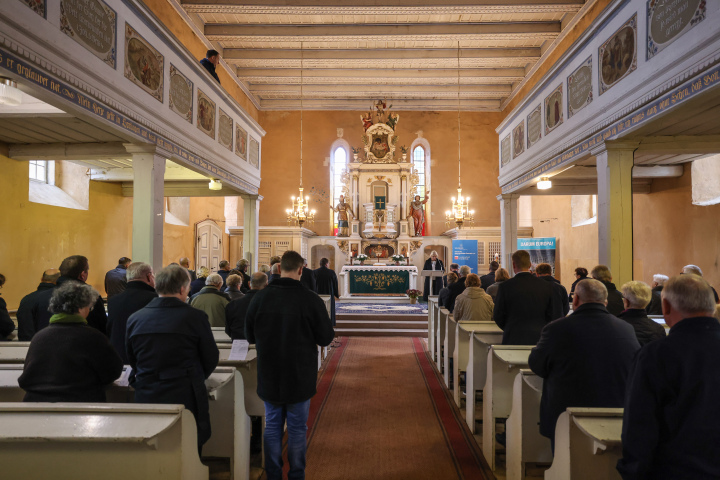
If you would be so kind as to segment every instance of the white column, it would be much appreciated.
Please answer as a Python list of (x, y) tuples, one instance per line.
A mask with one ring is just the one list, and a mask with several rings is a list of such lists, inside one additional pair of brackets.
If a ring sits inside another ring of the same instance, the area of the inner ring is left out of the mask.
[(613, 276), (613, 281), (618, 287), (624, 283), (633, 279), (633, 226), (632, 171), (634, 160), (634, 151), (637, 147), (636, 143), (601, 144), (591, 152), (596, 158), (598, 182), (598, 233), (599, 263), (608, 266)]
[(515, 194), (502, 194), (496, 197), (500, 201), (501, 211), (501, 266), (507, 269), (511, 276), (514, 275), (511, 258), (513, 252), (517, 249), (518, 221), (518, 201), (519, 195)]
[(254, 273), (258, 271), (258, 264), (257, 255), (259, 244), (259, 209), (260, 197), (257, 195), (242, 195), (244, 206), (243, 231), (243, 257), (250, 262), (250, 271)]
[(125, 144), (126, 150), (132, 155), (133, 181), (132, 256), (133, 261), (141, 261), (151, 264), (156, 272), (163, 267), (163, 240), (164, 204), (164, 177), (167, 154), (153, 145), (145, 145)]
[(400, 221), (405, 220), (406, 216), (406, 209), (407, 187), (407, 177), (403, 171), (401, 174), (400, 203), (399, 207), (400, 209)]

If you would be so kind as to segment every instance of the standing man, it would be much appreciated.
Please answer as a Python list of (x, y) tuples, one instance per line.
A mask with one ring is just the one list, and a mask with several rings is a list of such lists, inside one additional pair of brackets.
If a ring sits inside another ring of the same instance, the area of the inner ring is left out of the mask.
[(127, 266), (133, 261), (127, 257), (121, 257), (116, 268), (107, 272), (105, 278), (105, 290), (107, 294), (107, 298), (109, 299), (113, 296), (123, 292), (127, 286), (126, 275)]
[[(79, 255), (75, 255), (64, 259), (59, 268), (61, 274), (56, 283), (58, 287), (69, 281), (76, 281), (81, 283), (85, 283), (89, 275), (89, 262), (86, 257)], [(102, 298), (99, 295), (94, 305), (86, 319), (88, 324), (106, 334), (106, 328), (107, 318), (104, 305)], [(50, 290), (43, 293), (43, 301), (47, 298), (47, 303), (43, 304), (40, 308), (48, 308), (53, 291)], [(47, 324), (38, 324), (37, 331), (49, 325)]]
[(317, 284), (315, 276), (313, 271), (307, 267), (307, 261), (305, 258), (304, 261), (302, 275), (300, 280), (303, 285), (311, 291), (317, 293)]
[(281, 277), (266, 288), (256, 294), (248, 309), (246, 317), (246, 337), (249, 342), (256, 344), (258, 367), (258, 395), (265, 402), (266, 426), (264, 438), (265, 458), (265, 470), (269, 480), (282, 480), (283, 472), (282, 449), (283, 427), (287, 419), (289, 473), (287, 479), (305, 479), (306, 437), (310, 400), (316, 393), (318, 345), (327, 347), (334, 339), (334, 331), (323, 301), (317, 295), (310, 292), (300, 284), (303, 266), (303, 258), (296, 251), (288, 251), (283, 254), (280, 265)]
[(155, 278), (151, 265), (141, 262), (130, 263), (127, 269), (128, 286), (124, 291), (108, 300), (108, 316), (107, 331), (110, 338), (110, 342), (122, 359), (124, 364), (128, 363), (126, 351), (126, 337), (127, 321), (131, 315), (145, 306), (158, 296), (155, 290)]
[(554, 297), (552, 318), (555, 319), (566, 316), (569, 312), (569, 297), (566, 289), (557, 279), (552, 276), (552, 266), (547, 263), (539, 263), (536, 268), (536, 273), (537, 277), (548, 282), (552, 286)]
[(541, 331), (546, 324), (553, 320), (554, 304), (553, 289), (549, 283), (538, 278), (529, 272), (531, 264), (529, 253), (524, 250), (518, 250), (512, 254), (512, 265), (515, 273), (514, 277), (499, 284), (495, 301), (493, 316), (493, 320), (503, 331), (503, 345), (536, 345), (539, 339)]
[(205, 381), (216, 367), (219, 359), (219, 352), (206, 314), (188, 305), (186, 301), (190, 288), (190, 277), (185, 269), (177, 265), (170, 265), (159, 272), (154, 280), (159, 298), (155, 298), (144, 308), (133, 314), (128, 320), (126, 349), (129, 363), (133, 369), (130, 380), (135, 392), (135, 403), (181, 404), (193, 413), (197, 426), (198, 452), (211, 435), (208, 396)]
[[(38, 329), (38, 325), (48, 325), (52, 315), (47, 308), (49, 300), (43, 302), (44, 292), (49, 292), (53, 290), (60, 275), (60, 271), (56, 269), (48, 269), (43, 274), (36, 291), (25, 296), (20, 302), (17, 313), (18, 331), (18, 341), (30, 341)], [(44, 304), (45, 308), (41, 308)]]
[(528, 362), (533, 372), (544, 379), (540, 411), (540, 433), (550, 439), (554, 449), (555, 428), (558, 417), (569, 407), (619, 408), (623, 405), (627, 377), (635, 354), (640, 348), (632, 326), (610, 314), (605, 307), (607, 299), (607, 290), (601, 282), (589, 279), (578, 284), (573, 299), (573, 314), (554, 321), (545, 326), (536, 347), (532, 349)]
[(481, 283), (481, 288), (486, 291), (488, 287), (495, 283), (495, 274), (500, 264), (496, 261), (491, 261), (490, 266), (489, 264), (490, 269), (489, 273), (480, 277)]
[(246, 339), (245, 333), (246, 313), (251, 301), (258, 292), (266, 287), (268, 283), (268, 279), (266, 274), (262, 272), (257, 272), (252, 275), (250, 283), (251, 289), (243, 296), (228, 303), (225, 308), (226, 325), (225, 330), (232, 340), (241, 339)]
[(222, 285), (220, 289), (222, 292), (226, 288), (226, 284), (227, 278), (230, 274), (231, 271), (229, 263), (227, 260), (221, 260), (219, 264), (219, 269), (217, 274), (221, 276), (222, 280)]
[(624, 309), (622, 295), (618, 290), (612, 280), (612, 275), (608, 267), (604, 265), (597, 265), (591, 270), (590, 274), (591, 278), (598, 280), (605, 285), (608, 292), (607, 303), (607, 310), (612, 314), (616, 316), (620, 314)]
[[(426, 276), (424, 280), (423, 300), (427, 303), (429, 295), (438, 295), (443, 286), (443, 277), (434, 277), (432, 281), (432, 289), (430, 283), (430, 277)], [(442, 261), (438, 259), (438, 253), (434, 250), (433, 250), (423, 266), (423, 270), (444, 271), (444, 266)]]
[(184, 257), (179, 260), (179, 264), (189, 272), (191, 278), (191, 282), (197, 279), (197, 276), (195, 271), (190, 269), (189, 259), (186, 257)]
[(317, 285), (317, 293), (320, 295), (328, 295), (331, 299), (331, 309), (330, 316), (333, 328), (336, 324), (335, 305), (335, 301), (340, 299), (339, 295), (338, 282), (336, 272), (329, 268), (328, 269), (329, 261), (326, 257), (320, 260), (320, 267), (314, 271)]
[(219, 77), (216, 72), (216, 68), (219, 62), (219, 52), (213, 49), (211, 49), (206, 51), (206, 58), (200, 60), (200, 64), (205, 68), (218, 83), (220, 83)]
[(646, 344), (637, 355), (629, 377), (625, 402), (622, 436), (623, 458), (618, 462), (617, 469), (624, 480), (716, 479), (720, 477), (720, 419), (717, 412), (720, 393), (720, 324), (712, 316), (716, 306), (711, 286), (699, 276), (686, 274), (670, 278), (665, 284), (662, 294), (662, 310), (667, 325), (671, 327), (667, 337)]
[(241, 293), (247, 293), (250, 289), (250, 284), (251, 278), (249, 274), (248, 276), (247, 270), (249, 266), (249, 261), (245, 259), (242, 259), (236, 262), (236, 269), (239, 274), (242, 278), (240, 289)]
[(339, 202), (336, 207), (333, 208), (334, 211), (338, 213), (338, 237), (347, 237), (349, 232), (349, 221), (348, 212), (351, 216), (355, 217), (350, 205), (344, 201), (344, 195), (340, 195)]

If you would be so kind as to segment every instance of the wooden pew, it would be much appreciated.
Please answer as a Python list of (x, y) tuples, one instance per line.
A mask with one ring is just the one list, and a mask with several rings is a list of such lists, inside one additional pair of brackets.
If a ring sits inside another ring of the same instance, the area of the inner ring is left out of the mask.
[(30, 343), (31, 342), (21, 342), (15, 341), (13, 342), (4, 342), (0, 344), (0, 364), (24, 364), (25, 359)]
[(545, 480), (622, 480), (616, 469), (617, 461), (622, 457), (621, 438), (623, 415), (623, 408), (568, 408), (558, 419), (555, 437), (555, 455), (551, 468), (545, 472)]
[[(250, 442), (251, 426), (249, 416), (245, 413), (243, 378), (233, 367), (218, 367), (205, 382), (208, 389), (210, 418), (212, 429), (212, 436), (203, 448), (203, 455), (209, 457), (218, 457), (231, 458), (231, 479), (236, 480), (249, 480), (250, 470)], [(23, 365), (0, 365), (0, 402), (22, 402), (25, 393), (18, 385), (18, 379), (23, 369)], [(106, 390), (108, 403), (132, 403), (134, 399), (134, 390), (128, 386), (121, 386), (117, 381)]]
[(466, 369), (466, 421), (472, 433), (476, 431), (475, 413), (476, 409), (476, 391), (482, 391), (486, 382), (488, 353), (492, 345), (499, 344), (502, 342), (502, 332), (494, 332), (490, 333), (477, 331), (472, 333), (469, 343), (468, 361)]
[(506, 470), (507, 480), (525, 480), (525, 463), (551, 463), (553, 458), (549, 439), (540, 435), (539, 428), (540, 408), (543, 380), (528, 369), (520, 369), (514, 380), (512, 404), (512, 409), (506, 424)]
[(265, 410), (264, 403), (257, 394), (257, 352), (254, 345), (250, 345), (246, 359), (242, 361), (232, 360), (229, 359), (232, 344), (218, 344), (220, 356), (218, 366), (228, 367), (232, 367), (239, 371), (242, 376), (244, 386), (245, 408), (248, 415), (265, 417)]
[(452, 353), (453, 363), (453, 370), (452, 374), (453, 384), (453, 391), (455, 403), (460, 407), (461, 405), (461, 399), (465, 397), (460, 386), (460, 373), (466, 371), (466, 386), (467, 384), (467, 372), (469, 356), (471, 335), (475, 332), (490, 334), (498, 334), (501, 339), (502, 331), (494, 322), (484, 321), (461, 321), (456, 324), (455, 335), (454, 349)]
[(430, 295), (428, 298), (428, 350), (434, 362), (436, 359), (436, 348), (435, 344), (437, 317), (439, 313), (439, 305), (438, 301), (439, 297), (435, 295)]
[(667, 325), (665, 321), (664, 316), (660, 315), (651, 315), (647, 317), (665, 328), (666, 334), (669, 334), (670, 327), (668, 326)]
[(0, 461), (3, 478), (14, 479), (90, 480), (163, 479), (194, 480), (209, 478), (209, 471), (200, 461), (197, 451), (197, 438), (195, 421), (191, 412), (178, 405), (92, 404), (48, 403), (0, 403), (0, 422), (3, 426), (0, 432)]
[(224, 327), (212, 327), (212, 332), (216, 343), (232, 343), (232, 339), (227, 334)]
[(453, 377), (453, 371), (457, 369), (457, 365), (451, 365), (450, 359), (452, 358), (455, 348), (456, 333), (458, 322), (454, 321), (454, 316), (450, 313), (445, 322), (445, 327), (443, 349), (443, 377), (446, 388), (451, 388), (451, 381)]
[(521, 368), (528, 368), (528, 359), (532, 346), (493, 345), (488, 354), (487, 376), (483, 394), (483, 453), (491, 469), (495, 470), (495, 448), (496, 418), (507, 418), (511, 413), (513, 388), (515, 377)]
[(436, 364), (439, 371), (443, 373), (443, 347), (445, 340), (446, 325), (448, 318), (451, 314), (446, 308), (440, 308), (436, 326), (435, 327), (436, 333), (435, 344), (437, 351)]

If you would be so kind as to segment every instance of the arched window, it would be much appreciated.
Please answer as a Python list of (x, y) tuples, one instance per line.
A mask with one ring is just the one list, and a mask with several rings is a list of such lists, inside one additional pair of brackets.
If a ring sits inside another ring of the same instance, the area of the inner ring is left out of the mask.
[(413, 163), (415, 170), (418, 174), (417, 193), (422, 197), (424, 197), (426, 189), (426, 178), (425, 174), (426, 170), (425, 159), (425, 149), (420, 144), (413, 149), (412, 156)]
[[(343, 171), (347, 169), (349, 154), (349, 146), (343, 139), (338, 139), (333, 145), (331, 150), (330, 165), (331, 165), (330, 172), (330, 201), (333, 207), (339, 202), (339, 197), (342, 193), (343, 184), (341, 178)], [(332, 214), (332, 235), (336, 235), (338, 226), (337, 221), (337, 213)]]

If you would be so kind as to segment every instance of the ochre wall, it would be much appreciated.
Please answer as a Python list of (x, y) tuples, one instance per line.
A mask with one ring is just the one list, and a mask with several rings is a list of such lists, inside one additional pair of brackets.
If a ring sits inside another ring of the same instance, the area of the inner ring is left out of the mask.
[[(650, 194), (637, 194), (633, 196), (634, 278), (650, 284), (654, 274), (676, 275), (685, 264), (695, 264), (701, 267), (707, 280), (716, 288), (720, 286), (720, 205), (706, 206), (695, 206), (691, 204), (692, 192), (690, 165), (686, 165), (684, 174), (681, 178), (655, 179)], [(597, 263), (598, 242), (597, 237), (598, 223), (572, 228), (571, 220), (570, 196), (535, 196), (532, 201), (534, 235), (538, 237), (558, 237), (559, 280), (567, 287), (574, 281), (574, 267), (581, 266), (590, 270)]]
[[(261, 226), (276, 226), (287, 225), (285, 211), (291, 204), (290, 196), (297, 195), (299, 185), (300, 111), (260, 112), (260, 124), (268, 132), (262, 143), (263, 179), (259, 193), (265, 197), (261, 204), (259, 221)], [(498, 138), (495, 130), (502, 117), (500, 113), (462, 113), (461, 114), (462, 181), (463, 194), (471, 197), (471, 208), (475, 209), (476, 226), (500, 226), (499, 205), (495, 197), (500, 193), (497, 183), (498, 170), (497, 153)], [(400, 155), (399, 146), (410, 146), (421, 129), (431, 148), (431, 190), (432, 210), (430, 232), (436, 236), (447, 230), (443, 214), (450, 206), (452, 197), (457, 195), (457, 112), (399, 112), (400, 120), (396, 128), (399, 139), (396, 152)], [(303, 181), (306, 195), (312, 187), (329, 193), (330, 179), (328, 159), (332, 144), (337, 138), (337, 128), (343, 128), (343, 138), (353, 147), (362, 147), (363, 128), (360, 120), (361, 112), (333, 111), (311, 111), (303, 113)], [(311, 199), (311, 207), (318, 211), (317, 219), (312, 229), (320, 235), (330, 235), (329, 203), (322, 204)]]
[[(195, 34), (191, 28), (167, 0), (143, 0), (148, 7), (163, 23), (170, 32), (199, 60), (205, 57), (207, 48), (203, 41)], [(224, 89), (241, 105), (248, 114), (256, 120), (258, 120), (258, 110), (242, 90), (223, 68), (217, 68), (216, 72)]]

